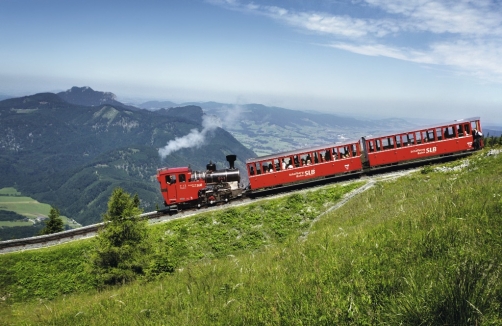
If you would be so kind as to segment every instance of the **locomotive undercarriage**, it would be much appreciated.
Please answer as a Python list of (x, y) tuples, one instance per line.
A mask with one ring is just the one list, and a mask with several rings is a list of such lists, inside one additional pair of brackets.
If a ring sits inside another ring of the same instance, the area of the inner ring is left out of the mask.
[(243, 190), (239, 188), (236, 182), (229, 182), (225, 183), (214, 184), (209, 186), (199, 191), (199, 198), (197, 201), (197, 207), (212, 205), (224, 202), (225, 203), (231, 200), (242, 196), (242, 192)]

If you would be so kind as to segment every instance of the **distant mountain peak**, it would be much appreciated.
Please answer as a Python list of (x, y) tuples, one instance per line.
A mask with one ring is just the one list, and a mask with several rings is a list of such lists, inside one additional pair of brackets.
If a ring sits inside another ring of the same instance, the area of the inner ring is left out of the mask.
[(93, 90), (90, 86), (79, 87), (75, 86), (65, 92), (61, 92), (56, 94), (66, 101), (73, 104), (89, 106), (96, 106), (104, 104), (117, 104), (116, 95), (110, 92), (102, 92)]

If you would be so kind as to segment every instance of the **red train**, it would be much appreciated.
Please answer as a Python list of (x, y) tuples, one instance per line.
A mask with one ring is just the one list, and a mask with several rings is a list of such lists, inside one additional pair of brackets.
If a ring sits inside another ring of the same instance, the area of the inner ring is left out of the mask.
[(215, 164), (208, 164), (205, 172), (192, 171), (189, 167), (159, 169), (157, 174), (167, 211), (174, 211), (181, 207), (199, 207), (220, 202), (225, 202), (243, 195), (278, 187), (299, 184), (326, 178), (333, 178), (386, 168), (395, 165), (402, 165), (450, 156), (464, 155), (483, 147), (480, 118), (476, 117), (406, 131), (378, 136), (364, 137), (356, 141), (308, 148), (250, 159), (245, 162), (250, 184), (244, 188), (240, 186), (240, 172), (234, 167), (235, 155), (226, 156), (230, 167), (224, 170), (216, 170)]

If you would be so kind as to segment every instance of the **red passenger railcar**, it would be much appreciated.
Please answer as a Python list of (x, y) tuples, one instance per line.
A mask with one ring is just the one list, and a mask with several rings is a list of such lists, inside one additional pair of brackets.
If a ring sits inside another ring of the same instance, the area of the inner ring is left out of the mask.
[(438, 156), (457, 154), (462, 154), (483, 147), (483, 143), (481, 138), (475, 140), (475, 130), (481, 132), (480, 117), (475, 117), (427, 127), (418, 128), (404, 132), (388, 134), (389, 135), (374, 137), (363, 137), (361, 141), (365, 154), (363, 157), (364, 167), (378, 167), (388, 165), (425, 159)]
[(361, 155), (359, 142), (349, 142), (342, 144), (334, 144), (311, 148), (303, 149), (250, 159), (246, 160), (247, 172), (249, 177), (250, 189), (253, 190), (288, 185), (326, 177), (362, 171)]

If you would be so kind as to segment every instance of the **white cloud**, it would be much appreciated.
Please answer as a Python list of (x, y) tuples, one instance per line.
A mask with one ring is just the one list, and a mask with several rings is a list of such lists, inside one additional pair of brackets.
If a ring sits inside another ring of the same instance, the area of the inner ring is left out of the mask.
[[(376, 11), (372, 18), (356, 17), (357, 7), (351, 16), (322, 12), (304, 12), (273, 6), (251, 3), (246, 5), (236, 0), (210, 0), (229, 9), (267, 16), (272, 19), (300, 29), (325, 35), (335, 40), (327, 40), (327, 44), (332, 47), (360, 54), (372, 56), (382, 56), (416, 63), (447, 66), (462, 74), (467, 74), (489, 81), (502, 82), (502, 3), (497, 1), (481, 0), (370, 0), (353, 1), (354, 5), (363, 5)], [(406, 46), (401, 45), (397, 40), (407, 39)]]
[(379, 8), (391, 14), (396, 14), (401, 21), (401, 25), (404, 30), (427, 31), (434, 33), (455, 33), (463, 35), (502, 35), (502, 30), (501, 26), (502, 20), (502, 8), (500, 4), (496, 4), (491, 1), (478, 0), (474, 1), (458, 0), (431, 1), (421, 0), (364, 0), (369, 4)]

